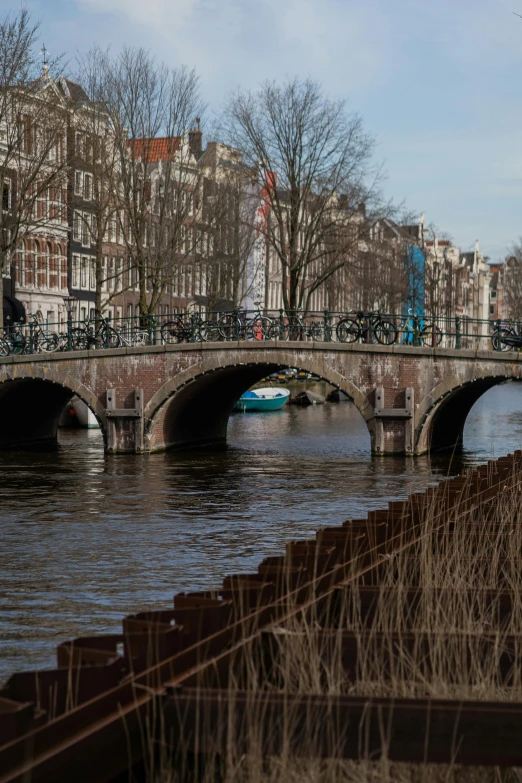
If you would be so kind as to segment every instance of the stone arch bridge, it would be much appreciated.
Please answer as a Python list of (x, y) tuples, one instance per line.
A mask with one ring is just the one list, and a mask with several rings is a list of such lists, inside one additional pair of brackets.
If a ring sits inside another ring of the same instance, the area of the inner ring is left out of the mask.
[(57, 428), (61, 412), (74, 393), (91, 408), (102, 428), (106, 450), (111, 453), (143, 453), (172, 448), (195, 447), (225, 443), (228, 418), (238, 398), (247, 389), (269, 373), (288, 366), (310, 371), (347, 394), (367, 424), (374, 454), (413, 454), (460, 447), (466, 417), (476, 400), (491, 387), (508, 379), (522, 379), (522, 354), (437, 348), (267, 341), (258, 343), (237, 342), (140, 347), (0, 358), (0, 449), (48, 448), (56, 444)]

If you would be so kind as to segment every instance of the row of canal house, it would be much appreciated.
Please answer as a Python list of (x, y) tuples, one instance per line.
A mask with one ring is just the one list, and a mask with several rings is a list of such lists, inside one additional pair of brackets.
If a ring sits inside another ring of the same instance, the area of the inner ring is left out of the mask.
[[(43, 321), (62, 324), (67, 320), (64, 297), (71, 295), (77, 299), (76, 316), (82, 320), (95, 314), (97, 288), (103, 311), (116, 320), (137, 315), (144, 300), (156, 314), (193, 309), (216, 310), (237, 306), (252, 309), (257, 301), (272, 310), (283, 306), (281, 265), (264, 238), (270, 218), (267, 192), (260, 192), (238, 151), (214, 141), (203, 145), (199, 123), (181, 137), (125, 140), (125, 156), (107, 114), (89, 98), (81, 86), (66, 78), (51, 79), (44, 68), (38, 94), (51, 98), (63, 116), (64, 134), (51, 159), (62, 172), (36, 204), (38, 219), (33, 230), (27, 230), (4, 275), (4, 294)], [(356, 244), (347, 255), (345, 263), (324, 284), (313, 290), (307, 306), (314, 311), (378, 310), (403, 314), (410, 307), (421, 316), (427, 311), (441, 318), (486, 319), (490, 316), (489, 267), (477, 244), (472, 253), (463, 253), (450, 242), (428, 234), (422, 217), (415, 225), (402, 226), (387, 218), (369, 222), (362, 203), (350, 220), (360, 228)], [(8, 216), (15, 193), (4, 188), (2, 210)], [(308, 272), (312, 281), (316, 271), (312, 264)]]
[[(82, 320), (95, 313), (97, 294), (102, 310), (116, 320), (136, 315), (147, 306), (154, 312), (166, 314), (195, 308), (208, 309), (238, 305), (249, 306), (265, 297), (264, 273), (265, 249), (260, 244), (257, 225), (247, 232), (237, 229), (247, 223), (240, 209), (256, 214), (262, 194), (257, 193), (237, 151), (212, 141), (203, 149), (199, 120), (193, 129), (179, 137), (124, 140), (124, 151), (105, 111), (89, 99), (82, 87), (66, 78), (51, 79), (44, 64), (42, 77), (28, 101), (27, 118), (33, 134), (30, 115), (32, 101), (48, 101), (63, 127), (57, 148), (45, 163), (45, 175), (55, 167), (56, 175), (48, 177), (51, 184), (37, 199), (33, 222), (25, 227), (18, 246), (3, 274), (4, 296), (8, 297), (7, 307), (36, 314), (43, 322), (64, 324), (67, 318), (64, 297), (73, 295), (77, 301), (75, 315)], [(8, 156), (1, 147), (3, 137), (0, 129), (0, 174), (3, 172), (2, 203), (3, 226), (8, 225), (16, 196), (16, 172), (1, 166)], [(34, 148), (29, 145), (24, 151), (29, 159)], [(22, 147), (26, 143), (30, 133), (22, 136)]]

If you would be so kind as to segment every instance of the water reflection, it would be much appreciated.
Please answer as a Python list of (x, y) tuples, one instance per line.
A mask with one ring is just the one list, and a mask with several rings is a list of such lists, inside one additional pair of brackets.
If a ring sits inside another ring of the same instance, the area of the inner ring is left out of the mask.
[(429, 458), (371, 457), (367, 428), (355, 409), (347, 403), (306, 408), (288, 408), (272, 414), (236, 414), (229, 423), (229, 447), (224, 451), (109, 458), (103, 455), (101, 437), (97, 431), (63, 431), (60, 451), (50, 454), (0, 454), (2, 497), (0, 567), (1, 678), (13, 670), (53, 664), (56, 643), (80, 634), (118, 630), (122, 615), (145, 608), (170, 605), (175, 591), (215, 586), (227, 572), (254, 570), (262, 556), (281, 553), (285, 541), (316, 529), (321, 524), (339, 524), (348, 516), (357, 516), (449, 474), (522, 446), (522, 386), (512, 384), (492, 389), (475, 406), (466, 425), (464, 453), (452, 459), (446, 455)]

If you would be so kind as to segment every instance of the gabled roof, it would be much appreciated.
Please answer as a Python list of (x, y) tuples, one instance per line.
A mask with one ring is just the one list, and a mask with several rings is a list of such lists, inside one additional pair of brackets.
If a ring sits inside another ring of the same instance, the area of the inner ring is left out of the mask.
[(135, 158), (141, 158), (147, 163), (154, 163), (162, 161), (172, 160), (180, 147), (181, 137), (168, 137), (150, 138), (132, 139), (128, 140), (127, 145), (129, 149)]
[(468, 251), (460, 253), (460, 262), (470, 267), (473, 267), (475, 262), (475, 255), (474, 251)]
[(76, 104), (81, 103), (89, 103), (90, 100), (87, 94), (81, 85), (71, 80), (64, 77), (59, 77), (56, 82), (60, 90), (66, 98)]

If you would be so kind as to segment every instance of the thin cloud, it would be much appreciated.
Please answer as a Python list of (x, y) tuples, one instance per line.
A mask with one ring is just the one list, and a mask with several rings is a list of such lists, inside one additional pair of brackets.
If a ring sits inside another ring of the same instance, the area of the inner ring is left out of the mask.
[(519, 76), (522, 56), (522, 22), (512, 12), (522, 12), (522, 0), (479, 0), (457, 3), (452, 0), (397, 0), (392, 4), (379, 0), (147, 0), (77, 0), (56, 8), (53, 0), (30, 0), (38, 17), (43, 17), (46, 45), (52, 45), (45, 28), (48, 24), (54, 36), (53, 50), (62, 50), (65, 43), (71, 54), (96, 40), (103, 44), (111, 42), (115, 52), (124, 44), (145, 46), (169, 64), (194, 66), (201, 76), (203, 98), (217, 110), (226, 94), (237, 86), (253, 88), (263, 79), (297, 74), (319, 79), (330, 94), (349, 99), (349, 106), (361, 112), (368, 130), (378, 137), (377, 157), (387, 159), (389, 194), (427, 215), (466, 247), (478, 235), (484, 248), (507, 246), (520, 232), (520, 195), (518, 181), (522, 176), (519, 129), (522, 125)]

